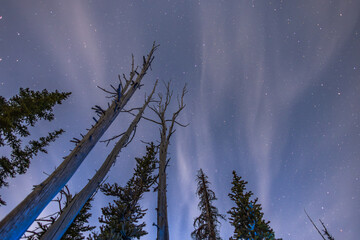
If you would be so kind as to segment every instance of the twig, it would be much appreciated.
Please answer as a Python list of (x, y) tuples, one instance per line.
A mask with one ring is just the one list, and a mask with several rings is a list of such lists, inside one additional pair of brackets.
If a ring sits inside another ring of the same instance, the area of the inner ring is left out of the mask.
[(100, 142), (107, 143), (106, 146), (108, 146), (111, 141), (120, 137), (125, 134), (125, 133), (125, 132), (118, 135), (114, 136), (111, 138), (105, 140), (101, 140)]
[(135, 137), (136, 131), (137, 126), (135, 126), (133, 132), (133, 134), (130, 140), (128, 140), (126, 144), (125, 143), (124, 147), (128, 146), (128, 145), (133, 139)]

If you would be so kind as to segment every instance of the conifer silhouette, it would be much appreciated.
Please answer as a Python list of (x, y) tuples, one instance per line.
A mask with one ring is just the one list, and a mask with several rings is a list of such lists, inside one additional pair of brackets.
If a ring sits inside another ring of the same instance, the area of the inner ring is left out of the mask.
[(231, 192), (228, 196), (235, 203), (235, 207), (232, 207), (230, 211), (228, 211), (230, 224), (234, 227), (234, 235), (229, 239), (245, 239), (264, 240), (262, 239), (271, 240), (275, 240), (275, 234), (273, 230), (269, 225), (270, 221), (266, 222), (263, 218), (262, 208), (260, 204), (258, 204), (258, 198), (251, 200), (253, 193), (250, 191), (246, 193), (246, 186), (247, 182), (241, 179), (241, 177), (237, 175), (235, 171), (233, 171), (233, 178)]
[[(31, 140), (24, 148), (22, 145), (24, 138), (30, 136), (29, 126), (34, 127), (37, 121), (42, 120), (52, 121), (54, 119), (53, 108), (56, 104), (61, 104), (63, 100), (67, 99), (71, 93), (67, 92), (48, 92), (47, 90), (37, 91), (29, 90), (29, 88), (20, 88), (19, 94), (12, 97), (8, 100), (1, 96), (0, 97), (0, 147), (7, 146), (11, 148), (11, 153), (9, 157), (5, 156), (0, 156), (0, 188), (8, 185), (7, 178), (14, 178), (18, 174), (25, 174), (30, 165), (30, 160), (40, 152), (48, 153), (45, 148), (49, 143), (54, 141), (58, 136), (64, 132), (62, 129), (51, 132), (45, 137), (41, 137), (37, 140)], [(6, 205), (6, 202), (0, 197), (0, 205)]]
[(199, 169), (197, 176), (197, 194), (200, 200), (198, 206), (201, 212), (200, 216), (194, 220), (194, 224), (195, 230), (191, 234), (192, 238), (198, 240), (206, 239), (211, 240), (220, 240), (219, 233), (217, 228), (219, 223), (220, 223), (218, 219), (219, 217), (225, 220), (225, 216), (218, 213), (218, 209), (214, 206), (212, 202), (217, 199), (214, 192), (209, 188), (209, 183), (208, 178), (204, 173), (202, 169)]

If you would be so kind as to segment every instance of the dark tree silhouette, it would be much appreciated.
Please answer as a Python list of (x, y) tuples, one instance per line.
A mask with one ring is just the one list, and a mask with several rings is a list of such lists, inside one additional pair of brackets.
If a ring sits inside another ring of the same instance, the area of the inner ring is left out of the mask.
[[(0, 97), (0, 147), (7, 146), (11, 148), (10, 156), (0, 156), (0, 188), (4, 186), (8, 186), (6, 179), (10, 177), (13, 178), (18, 174), (24, 174), (29, 167), (31, 159), (40, 152), (46, 153), (45, 147), (51, 142), (53, 142), (60, 134), (64, 132), (62, 129), (51, 132), (46, 137), (42, 137), (37, 140), (31, 140), (24, 148), (22, 145), (23, 138), (28, 137), (30, 134), (28, 127), (33, 127), (37, 121), (42, 120), (52, 121), (54, 119), (53, 108), (56, 104), (61, 104), (63, 100), (67, 99), (70, 94), (69, 92), (48, 92), (46, 89), (40, 92), (21, 88), (19, 94), (12, 97), (8, 100), (1, 96)], [(0, 205), (6, 205), (5, 201), (0, 197)]]
[[(308, 214), (304, 208), (304, 210), (307, 216), (317, 231), (324, 240), (328, 239), (329, 240), (335, 240), (333, 236), (328, 232), (328, 230), (324, 224), (319, 218), (319, 220), (322, 225), (324, 229), (321, 231), (323, 231), (323, 235), (321, 232), (313, 221)], [(326, 238), (324, 237), (326, 236)]]
[(111, 185), (109, 184), (104, 184), (100, 189), (106, 196), (112, 196), (116, 198), (113, 202), (106, 207), (102, 208), (102, 215), (99, 219), (99, 222), (103, 224), (100, 228), (100, 234), (93, 234), (92, 239), (110, 239), (127, 240), (136, 238), (138, 239), (148, 233), (143, 228), (145, 227), (146, 223), (137, 223), (142, 219), (146, 212), (146, 209), (142, 209), (139, 202), (142, 198), (144, 193), (150, 191), (150, 187), (155, 183), (157, 176), (153, 175), (153, 173), (157, 167), (155, 145), (152, 143), (146, 147), (147, 151), (145, 156), (142, 158), (135, 158), (136, 164), (132, 178), (128, 181), (125, 187), (122, 187), (115, 183)]
[[(124, 74), (122, 80), (119, 75), (120, 82), (117, 88), (112, 86), (114, 91), (103, 90), (111, 95), (112, 99), (112, 103), (108, 106), (107, 110), (103, 110), (100, 106), (95, 106), (96, 113), (100, 116), (99, 119), (94, 119), (96, 123), (88, 132), (81, 140), (74, 138), (76, 145), (72, 151), (48, 178), (40, 184), (14, 209), (0, 222), (0, 234), (4, 240), (19, 239), (27, 229), (46, 206), (66, 184), (76, 171), (89, 153), (108, 128), (113, 122), (135, 92), (141, 85), (141, 81), (150, 67), (154, 59), (153, 55), (158, 46), (154, 43), (147, 57), (143, 57), (143, 63), (140, 70), (134, 67), (134, 58), (132, 58), (132, 67), (128, 80)], [(80, 209), (89, 197), (87, 197), (85, 201), (79, 208)]]
[(200, 200), (198, 206), (201, 212), (200, 216), (195, 219), (193, 224), (195, 229), (191, 234), (192, 238), (198, 240), (208, 239), (209, 240), (220, 240), (219, 232), (217, 228), (219, 223), (220, 223), (218, 219), (219, 217), (225, 220), (225, 216), (218, 213), (218, 209), (214, 206), (212, 202), (217, 199), (214, 192), (209, 188), (209, 183), (208, 178), (203, 172), (201, 168), (197, 175), (197, 194)]
[[(66, 185), (60, 192), (60, 196), (53, 201), (57, 203), (59, 210), (51, 215), (36, 220), (37, 225), (34, 230), (28, 230), (22, 238), (22, 239), (33, 240), (38, 240), (45, 234), (48, 229), (56, 220), (61, 214), (66, 206), (72, 201), (73, 197), (69, 190)], [(93, 197), (86, 202), (84, 206), (80, 211), (80, 212), (61, 239), (64, 240), (78, 240), (85, 239), (83, 233), (93, 230), (96, 227), (88, 225), (88, 219), (93, 215), (89, 212), (91, 208), (91, 204)]]
[(231, 208), (231, 210), (227, 213), (230, 214), (230, 223), (234, 228), (234, 235), (229, 239), (258, 239), (275, 240), (275, 234), (269, 225), (270, 221), (263, 220), (263, 213), (261, 212), (262, 208), (260, 204), (258, 204), (258, 198), (251, 200), (253, 193), (250, 191), (246, 193), (246, 186), (247, 182), (241, 179), (241, 177), (237, 175), (235, 171), (233, 171), (233, 178), (231, 192), (229, 195), (230, 199), (234, 202), (236, 206)]

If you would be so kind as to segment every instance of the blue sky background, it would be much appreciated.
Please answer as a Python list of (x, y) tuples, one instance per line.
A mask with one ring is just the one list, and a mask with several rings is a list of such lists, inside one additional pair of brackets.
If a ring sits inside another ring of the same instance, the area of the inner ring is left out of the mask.
[[(49, 147), (49, 154), (39, 156), (33, 160), (28, 173), (10, 181), (10, 187), (0, 190), (8, 204), (0, 209), (1, 219), (31, 191), (33, 185), (38, 184), (47, 177), (43, 172), (51, 173), (74, 145), (68, 141), (84, 132), (92, 123), (92, 105), (106, 106), (106, 97), (96, 86), (104, 87), (117, 82), (117, 74), (129, 72), (132, 52), (139, 65), (154, 41), (160, 44), (153, 65), (153, 70), (146, 75), (143, 88), (135, 94), (128, 106), (137, 106), (143, 102), (145, 92), (149, 93), (155, 80), (172, 81), (175, 92), (180, 92), (184, 84), (188, 84), (187, 106), (181, 116), (181, 121), (190, 124), (187, 128), (177, 130), (172, 138), (170, 150), (171, 163), (168, 169), (168, 204), (170, 235), (172, 239), (190, 239), (193, 220), (198, 214), (195, 176), (198, 169), (203, 168), (219, 200), (214, 203), (223, 214), (233, 206), (227, 195), (230, 191), (231, 171), (235, 170), (249, 182), (248, 189), (253, 191), (262, 205), (266, 220), (270, 220), (277, 237), (294, 240), (321, 239), (303, 212), (305, 208), (314, 220), (321, 218), (336, 239), (355, 239), (359, 236), (360, 212), (360, 115), (360, 2), (348, 0), (261, 1), (257, 0), (219, 1), (3, 1), (0, 5), (0, 95), (8, 98), (16, 94), (21, 86), (36, 89), (72, 91), (70, 99), (55, 108), (56, 121), (42, 122), (32, 130), (32, 136), (39, 137), (54, 129), (63, 128), (67, 132)], [(108, 182), (126, 183), (135, 165), (134, 157), (141, 157), (146, 148), (139, 140), (154, 141), (159, 139), (157, 127), (142, 120), (133, 142), (121, 152), (119, 159), (109, 174)], [(78, 192), (93, 175), (112, 148), (99, 143), (85, 160), (68, 184), (72, 192)], [(151, 224), (156, 221), (156, 193), (147, 193), (142, 203), (149, 211), (145, 218), (149, 234), (143, 239), (156, 239), (156, 229)], [(130, 117), (124, 114), (119, 116), (104, 138), (118, 134), (127, 127)], [(101, 209), (110, 199), (98, 193), (93, 204), (92, 224), (96, 224)], [(228, 222), (223, 222), (220, 230), (222, 238), (227, 240), (233, 231)], [(57, 208), (53, 205), (44, 210), (43, 214), (51, 213)], [(6, 154), (8, 149), (1, 149), (1, 154)], [(152, 116), (148, 110), (145, 116)]]

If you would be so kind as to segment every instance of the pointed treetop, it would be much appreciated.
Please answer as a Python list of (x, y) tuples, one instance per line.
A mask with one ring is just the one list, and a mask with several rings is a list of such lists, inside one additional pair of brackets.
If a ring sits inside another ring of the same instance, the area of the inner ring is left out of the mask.
[(233, 178), (231, 191), (228, 195), (233, 202), (235, 203), (235, 207), (232, 207), (230, 211), (228, 211), (230, 224), (234, 227), (234, 233), (231, 239), (264, 239), (275, 240), (275, 234), (269, 225), (270, 221), (266, 222), (263, 218), (263, 214), (261, 204), (258, 203), (258, 198), (251, 200), (253, 193), (250, 191), (246, 192), (246, 184), (249, 183), (245, 181), (233, 171)]
[(207, 176), (204, 173), (202, 169), (200, 169), (196, 177), (198, 185), (197, 190), (197, 194), (200, 200), (198, 206), (201, 212), (200, 216), (195, 219), (193, 224), (195, 229), (191, 234), (192, 238), (197, 240), (204, 239), (216, 240), (221, 239), (219, 235), (218, 225), (220, 224), (218, 218), (225, 219), (225, 216), (219, 213), (217, 208), (213, 205), (213, 201), (217, 199), (214, 192), (209, 188), (210, 183)]

